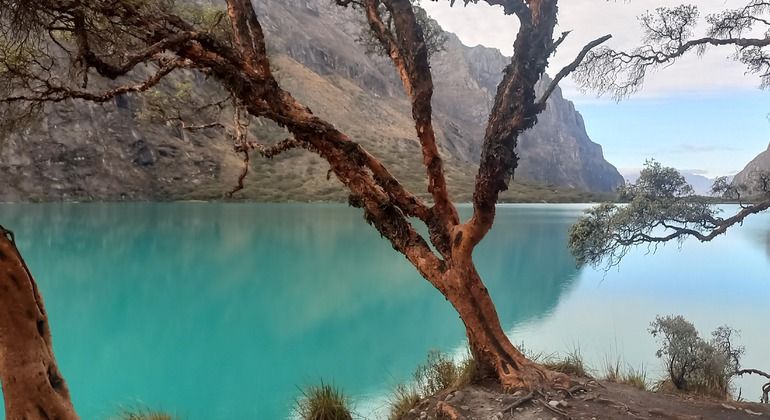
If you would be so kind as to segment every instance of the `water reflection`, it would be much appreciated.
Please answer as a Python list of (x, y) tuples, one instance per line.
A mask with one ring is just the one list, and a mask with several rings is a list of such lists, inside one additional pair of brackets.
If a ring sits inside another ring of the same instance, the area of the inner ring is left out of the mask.
[[(106, 418), (121, 405), (139, 403), (172, 411), (188, 419), (285, 418), (299, 385), (326, 377), (358, 396), (377, 392), (394, 381), (405, 379), (430, 348), (452, 349), (463, 340), (463, 328), (448, 303), (371, 229), (356, 210), (334, 205), (190, 204), (73, 204), (0, 205), (0, 223), (15, 231), (21, 248), (42, 289), (49, 310), (59, 362), (70, 384), (76, 406), (84, 419)], [(576, 212), (566, 206), (552, 211), (523, 207), (499, 212), (497, 227), (475, 254), (506, 328), (546, 316), (573, 285), (578, 274), (566, 248), (566, 227)]]

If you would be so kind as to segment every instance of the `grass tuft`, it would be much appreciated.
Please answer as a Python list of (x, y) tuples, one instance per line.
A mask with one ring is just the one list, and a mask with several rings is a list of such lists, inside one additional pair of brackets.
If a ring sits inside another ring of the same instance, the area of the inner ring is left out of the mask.
[(388, 420), (399, 420), (404, 419), (409, 412), (418, 404), (421, 399), (416, 387), (399, 384), (394, 389), (388, 401), (389, 411)]
[(457, 382), (460, 370), (456, 364), (449, 358), (445, 354), (438, 351), (429, 351), (426, 362), (418, 367), (413, 375), (420, 395), (425, 397), (434, 395), (453, 386)]
[(649, 387), (646, 368), (642, 365), (638, 370), (629, 365), (624, 369), (622, 366), (621, 360), (619, 358), (612, 362), (606, 359), (605, 366), (604, 379), (609, 382), (618, 383), (628, 385), (644, 391), (648, 390)]
[(302, 390), (302, 395), (297, 401), (295, 405), (295, 412), (302, 420), (352, 420), (352, 415), (349, 406), (349, 398), (340, 390), (332, 385), (321, 382), (320, 385), (311, 385)]
[(116, 420), (176, 420), (176, 418), (169, 414), (157, 411), (152, 411), (145, 409), (131, 409), (121, 412), (116, 418)]
[(545, 359), (541, 364), (548, 369), (554, 371), (577, 377), (590, 377), (589, 373), (588, 373), (584, 363), (583, 357), (579, 349), (576, 348), (571, 351), (565, 356), (562, 358), (558, 358), (550, 357)]

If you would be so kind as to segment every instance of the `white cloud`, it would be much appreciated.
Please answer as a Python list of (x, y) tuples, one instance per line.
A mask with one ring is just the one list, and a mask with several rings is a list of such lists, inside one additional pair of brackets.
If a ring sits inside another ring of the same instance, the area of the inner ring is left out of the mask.
[[(632, 0), (628, 1), (584, 0), (564, 0), (559, 3), (559, 23), (555, 33), (568, 30), (572, 32), (552, 60), (548, 73), (555, 73), (574, 58), (575, 54), (589, 41), (605, 34), (612, 34), (614, 38), (606, 44), (617, 49), (629, 50), (640, 44), (641, 30), (636, 17), (648, 10), (663, 6), (674, 6), (682, 4), (685, 0)], [(674, 65), (650, 74), (640, 95), (653, 97), (740, 89), (755, 89), (759, 84), (759, 79), (754, 75), (747, 76), (743, 66), (728, 59), (732, 52), (731, 48), (711, 49), (701, 58), (693, 54), (681, 59)], [(420, 4), (448, 31), (456, 33), (466, 45), (482, 45), (500, 49), (505, 55), (511, 55), (518, 23), (515, 17), (503, 15), (501, 7), (488, 5), (482, 2), (463, 7), (461, 1), (457, 1), (454, 7), (450, 7), (449, 1), (425, 1)], [(739, 7), (741, 2), (721, 0), (689, 0), (699, 7), (702, 16), (731, 7)], [(565, 80), (562, 85), (566, 95), (579, 100), (581, 96), (571, 80)]]

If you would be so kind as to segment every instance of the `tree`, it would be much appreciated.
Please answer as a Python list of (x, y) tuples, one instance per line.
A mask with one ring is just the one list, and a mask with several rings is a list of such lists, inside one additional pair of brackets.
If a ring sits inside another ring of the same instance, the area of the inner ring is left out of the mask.
[(44, 305), (34, 280), (15, 245), (13, 235), (0, 226), (0, 301), (0, 376), (5, 403), (7, 420), (28, 419), (73, 419), (77, 418), (71, 402), (67, 385), (57, 366), (53, 352), (51, 334)]
[(635, 246), (646, 244), (655, 247), (670, 241), (693, 237), (702, 242), (710, 241), (726, 232), (728, 228), (741, 223), (746, 217), (770, 209), (770, 190), (760, 190), (764, 176), (756, 175), (757, 183), (753, 187), (758, 193), (755, 204), (747, 204), (742, 201), (741, 191), (750, 191), (752, 187), (727, 183), (724, 178), (717, 179), (711, 191), (722, 199), (737, 200), (742, 209), (734, 215), (726, 218), (720, 217), (721, 211), (714, 203), (715, 199), (695, 195), (693, 189), (676, 169), (662, 166), (659, 162), (648, 160), (636, 183), (619, 188), (619, 198), (624, 204), (605, 203), (590, 209), (570, 228), (569, 246), (579, 265), (587, 264), (598, 266), (605, 263), (607, 267), (616, 265)]
[[(749, 185), (730, 184), (724, 177), (716, 180), (712, 192), (720, 198), (738, 201), (741, 209), (730, 217), (721, 217), (712, 200), (696, 197), (681, 175), (674, 168), (666, 168), (655, 162), (648, 162), (636, 185), (620, 190), (629, 202), (627, 206), (604, 204), (591, 209), (571, 228), (570, 247), (579, 264), (587, 263), (597, 265), (605, 262), (610, 266), (618, 263), (631, 247), (643, 244), (654, 246), (675, 240), (693, 237), (703, 242), (712, 240), (752, 215), (770, 209), (770, 173), (759, 171), (750, 177)], [(690, 5), (656, 9), (641, 16), (640, 21), (644, 30), (644, 45), (630, 52), (617, 51), (607, 47), (601, 47), (589, 52), (573, 74), (583, 89), (611, 95), (619, 101), (640, 89), (648, 71), (673, 64), (681, 57), (691, 53), (702, 54), (709, 48), (726, 47), (733, 49), (732, 59), (746, 65), (747, 73), (759, 75), (762, 89), (770, 87), (770, 1), (752, 0), (745, 7), (725, 10), (705, 17), (706, 34), (698, 38), (693, 35), (701, 22), (698, 7)]]
[[(362, 209), (365, 217), (456, 309), (466, 327), (469, 345), (482, 373), (498, 380), (506, 388), (541, 389), (565, 385), (566, 378), (528, 360), (505, 335), (494, 305), (474, 265), (472, 251), (492, 227), (499, 193), (505, 189), (517, 166), (516, 143), (520, 134), (533, 126), (558, 82), (572, 72), (591, 49), (611, 38), (608, 34), (586, 45), (573, 62), (558, 73), (540, 97), (534, 89), (546, 68), (549, 59), (566, 35), (554, 39), (553, 33), (557, 18), (557, 0), (484, 0), (489, 4), (503, 6), (504, 13), (516, 16), (520, 22), (513, 56), (500, 83), (486, 132), (474, 193), (472, 218), (462, 223), (450, 198), (432, 124), (431, 100), (433, 89), (426, 36), (410, 0), (336, 0), (339, 5), (355, 7), (364, 14), (372, 33), (393, 62), (411, 104), (416, 133), (421, 146), (432, 203), (426, 203), (404, 188), (380, 161), (330, 123), (319, 118), (284, 89), (274, 77), (261, 24), (249, 0), (227, 0), (227, 12), (184, 14), (169, 0), (0, 0), (0, 83), (3, 87), (0, 112), (14, 122), (33, 117), (45, 103), (72, 100), (105, 102), (122, 95), (147, 91), (173, 72), (200, 73), (221, 86), (231, 104), (220, 113), (232, 119), (227, 126), (237, 152), (243, 154), (246, 163), (240, 182), (247, 173), (250, 152), (269, 157), (291, 148), (303, 148), (324, 158), (330, 164), (330, 172), (350, 191), (349, 204)], [(273, 144), (262, 144), (248, 136), (248, 122), (257, 117), (271, 119), (291, 132), (292, 138)], [(44, 400), (47, 395), (8, 393), (16, 398), (31, 401)], [(30, 413), (10, 404), (9, 419), (22, 418)], [(4, 386), (14, 387), (13, 373), (3, 369), (0, 373)], [(424, 239), (412, 224), (416, 220), (426, 224), (430, 238)], [(218, 121), (192, 127), (203, 129), (226, 125)], [(95, 89), (90, 79), (109, 84), (109, 88)]]

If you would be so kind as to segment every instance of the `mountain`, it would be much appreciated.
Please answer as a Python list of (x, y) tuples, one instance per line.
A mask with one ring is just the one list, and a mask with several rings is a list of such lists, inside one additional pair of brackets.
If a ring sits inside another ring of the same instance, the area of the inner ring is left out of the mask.
[(736, 184), (740, 184), (751, 185), (751, 175), (759, 171), (770, 171), (770, 143), (767, 149), (762, 152), (746, 165), (746, 167), (737, 174), (736, 174), (733, 182)]
[[(711, 189), (716, 178), (710, 178), (696, 172), (684, 170), (679, 170), (680, 174), (683, 175), (687, 183), (690, 184), (697, 195), (707, 196), (711, 196)], [(621, 173), (628, 183), (634, 183), (638, 180), (640, 173), (640, 169), (622, 169)], [(728, 177), (728, 181), (730, 181), (732, 177)]]
[[(214, 131), (187, 132), (170, 125), (151, 123), (145, 119), (150, 102), (145, 97), (129, 95), (101, 105), (72, 101), (47, 107), (41, 122), (4, 140), (0, 149), (0, 200), (139, 200), (206, 199), (219, 197), (233, 186), (242, 165), (224, 134)], [(414, 191), (425, 191), (424, 173), (409, 106), (392, 65), (385, 58), (369, 56), (357, 41), (363, 26), (360, 14), (331, 5), (327, 0), (256, 0), (255, 5), (266, 32), (273, 67), (280, 83), (321, 117), (327, 119), (381, 159), (401, 181)], [(447, 177), (451, 192), (458, 201), (470, 199), (485, 126), (497, 86), (508, 59), (497, 50), (481, 47), (468, 48), (450, 33), (445, 50), (433, 56), (432, 63), (436, 92), (434, 99), (435, 123), (440, 149), (447, 162)], [(615, 168), (604, 160), (601, 147), (590, 141), (581, 116), (557, 88), (537, 126), (522, 136), (519, 147), (521, 161), (516, 173), (516, 183), (502, 199), (523, 200), (533, 191), (552, 193), (557, 189), (611, 192), (624, 181)], [(243, 198), (263, 200), (339, 200), (347, 197), (336, 179), (327, 180), (328, 164), (307, 151), (291, 151), (272, 160), (253, 159)], [(172, 95), (184, 90), (191, 104), (204, 103), (222, 96), (214, 84), (199, 76), (180, 74), (170, 78), (157, 91)], [(258, 139), (268, 142), (284, 138), (286, 133), (270, 121), (258, 121), (251, 130)]]

